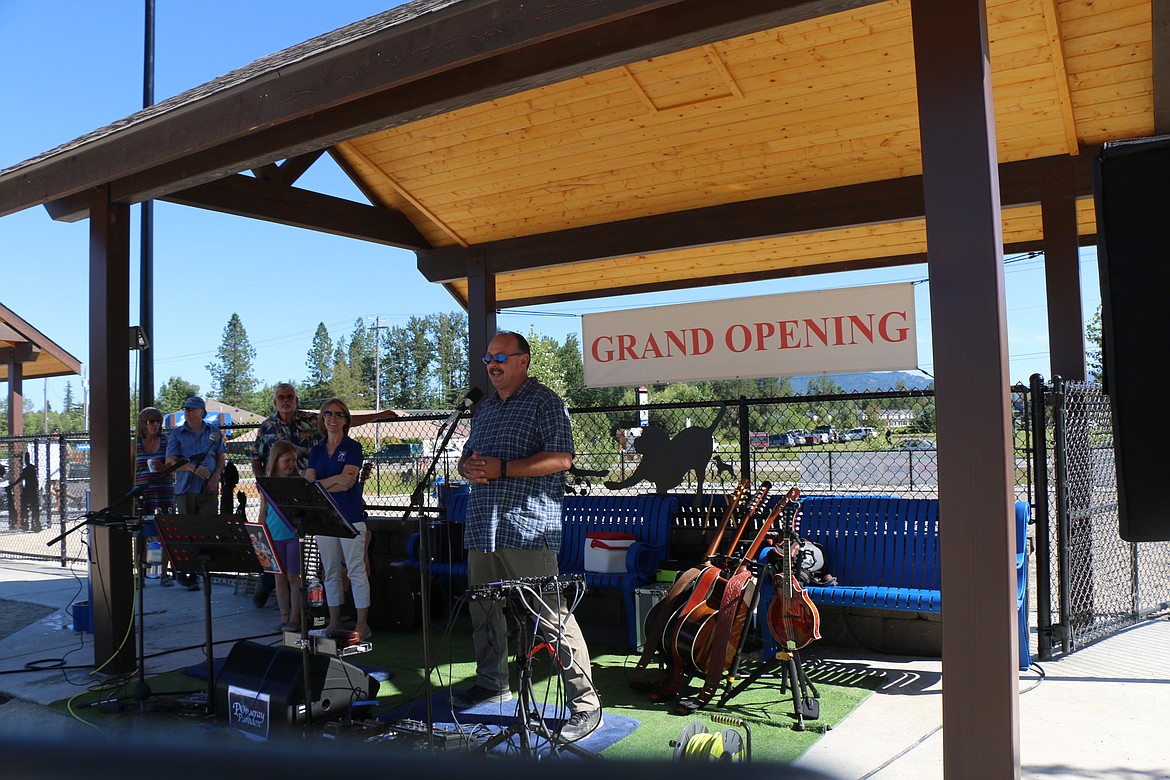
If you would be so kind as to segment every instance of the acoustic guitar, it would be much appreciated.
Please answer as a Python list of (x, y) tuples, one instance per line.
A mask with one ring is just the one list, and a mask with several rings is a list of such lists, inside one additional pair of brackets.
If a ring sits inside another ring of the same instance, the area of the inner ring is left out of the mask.
[(665, 677), (674, 680), (676, 668), (681, 673), (681, 660), (675, 661), (671, 654), (665, 652), (666, 645), (663, 641), (668, 622), (690, 600), (696, 580), (714, 559), (739, 505), (746, 496), (750, 486), (750, 480), (743, 478), (739, 482), (728, 499), (727, 507), (699, 565), (686, 570), (679, 575), (665, 597), (652, 607), (645, 620), (645, 631), (646, 643), (629, 685), (637, 690), (654, 691), (666, 681), (662, 675), (654, 678), (646, 673), (650, 662), (657, 657), (663, 662)]
[(715, 628), (713, 616), (718, 614), (724, 599), (726, 587), (740, 566), (739, 559), (734, 554), (745, 529), (764, 505), (772, 486), (770, 482), (763, 482), (752, 507), (744, 518), (724, 555), (715, 557), (704, 567), (687, 602), (669, 619), (667, 633), (667, 646), (676, 661), (681, 661), (683, 670), (692, 674), (704, 674)]
[[(694, 639), (690, 647), (690, 658), (694, 667), (704, 676), (704, 686), (691, 702), (682, 703), (678, 711), (683, 714), (708, 703), (740, 650), (757, 584), (753, 564), (767, 536), (780, 512), (796, 501), (800, 491), (793, 486), (761, 524), (754, 540), (744, 553), (737, 555), (738, 547), (733, 547), (725, 571), (726, 575), (717, 601), (712, 599), (697, 609), (689, 618), (692, 622)], [(679, 648), (680, 655), (685, 651)]]

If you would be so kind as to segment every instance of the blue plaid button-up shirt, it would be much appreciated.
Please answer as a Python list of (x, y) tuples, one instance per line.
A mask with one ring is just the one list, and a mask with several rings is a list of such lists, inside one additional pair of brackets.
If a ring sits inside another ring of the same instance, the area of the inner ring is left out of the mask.
[[(468, 504), (464, 536), (466, 549), (490, 552), (499, 549), (548, 549), (558, 551), (561, 544), (565, 476), (562, 472), (538, 477), (510, 477), (472, 486)], [(526, 458), (538, 452), (573, 452), (572, 434), (568, 412), (557, 394), (536, 380), (530, 378), (503, 402), (495, 391), (477, 407), (472, 419), (471, 434), (463, 451), (464, 457), (475, 452), (509, 461)]]

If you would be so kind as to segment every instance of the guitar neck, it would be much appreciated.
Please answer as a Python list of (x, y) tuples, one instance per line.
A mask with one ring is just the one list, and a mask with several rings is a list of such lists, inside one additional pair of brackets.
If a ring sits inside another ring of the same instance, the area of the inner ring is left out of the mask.
[(735, 536), (725, 553), (728, 558), (732, 558), (742, 537), (744, 532), (751, 521), (756, 515), (764, 504), (772, 486), (772, 482), (766, 481), (761, 484), (761, 488), (756, 500), (750, 511), (747, 513), (738, 528)]
[(707, 561), (714, 557), (720, 545), (736, 509), (745, 496), (750, 484), (749, 479), (743, 478), (738, 483), (729, 500), (728, 505), (716, 533), (712, 539), (704, 555), (703, 561)]

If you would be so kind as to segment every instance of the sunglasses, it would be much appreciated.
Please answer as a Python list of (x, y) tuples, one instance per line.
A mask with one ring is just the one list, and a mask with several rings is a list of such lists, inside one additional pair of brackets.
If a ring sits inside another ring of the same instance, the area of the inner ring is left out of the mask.
[(494, 361), (501, 364), (506, 363), (508, 358), (522, 355), (526, 353), (500, 353), (490, 354), (491, 353), (483, 355), (482, 359), (484, 364), (489, 365)]
[(321, 413), (322, 417), (328, 419), (335, 418), (345, 420), (347, 415), (341, 411), (334, 411), (328, 410)]

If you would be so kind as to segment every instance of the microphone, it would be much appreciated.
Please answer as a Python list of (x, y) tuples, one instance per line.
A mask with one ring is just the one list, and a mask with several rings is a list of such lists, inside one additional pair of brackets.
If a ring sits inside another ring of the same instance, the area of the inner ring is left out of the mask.
[(477, 387), (471, 387), (465, 395), (460, 400), (455, 407), (452, 413), (445, 423), (444, 428), (452, 426), (460, 415), (466, 410), (469, 409), (483, 397), (483, 391)]

